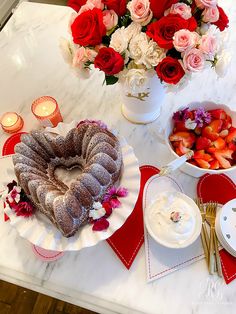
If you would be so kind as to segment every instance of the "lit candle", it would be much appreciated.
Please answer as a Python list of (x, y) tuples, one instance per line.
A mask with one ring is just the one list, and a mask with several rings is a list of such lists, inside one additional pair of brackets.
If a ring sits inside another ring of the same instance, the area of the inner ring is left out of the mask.
[(34, 101), (32, 105), (32, 111), (35, 116), (43, 126), (48, 127), (46, 126), (54, 127), (52, 126), (57, 126), (58, 123), (63, 121), (58, 105), (55, 99), (49, 96), (42, 96)]
[(21, 116), (14, 112), (6, 112), (2, 117), (0, 121), (2, 129), (6, 132), (9, 133), (15, 133), (22, 129), (24, 124), (24, 122)]

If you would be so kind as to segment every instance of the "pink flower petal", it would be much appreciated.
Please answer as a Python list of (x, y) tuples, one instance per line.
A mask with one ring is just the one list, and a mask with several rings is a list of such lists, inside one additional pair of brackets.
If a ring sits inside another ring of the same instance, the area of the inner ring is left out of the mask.
[(109, 226), (109, 223), (107, 219), (105, 218), (101, 218), (95, 222), (92, 229), (94, 231), (102, 231), (106, 230)]
[(110, 200), (110, 204), (112, 208), (117, 208), (121, 206), (121, 202), (116, 198), (117, 199), (112, 199)]
[(127, 189), (123, 187), (120, 187), (118, 188), (116, 193), (118, 197), (126, 197), (128, 194), (128, 190)]

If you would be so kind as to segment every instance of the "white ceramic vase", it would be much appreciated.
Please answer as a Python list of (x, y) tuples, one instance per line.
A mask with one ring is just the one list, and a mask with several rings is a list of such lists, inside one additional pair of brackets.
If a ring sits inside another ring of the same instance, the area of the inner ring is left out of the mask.
[(135, 92), (128, 88), (126, 84), (120, 83), (120, 90), (122, 101), (122, 105), (121, 109), (124, 116), (127, 120), (133, 123), (140, 124), (147, 124), (156, 120), (159, 116), (161, 112), (161, 108), (164, 101), (165, 95), (165, 91), (164, 87), (156, 75), (151, 77), (145, 85), (135, 89)]

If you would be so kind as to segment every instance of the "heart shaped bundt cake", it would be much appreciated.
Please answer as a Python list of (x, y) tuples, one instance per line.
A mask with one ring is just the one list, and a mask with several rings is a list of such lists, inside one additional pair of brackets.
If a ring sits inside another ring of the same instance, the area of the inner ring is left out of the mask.
[[(66, 237), (72, 237), (84, 223), (88, 221), (89, 216), (89, 212), (94, 202), (101, 201), (108, 189), (119, 181), (122, 169), (122, 153), (118, 138), (109, 131), (94, 123), (86, 122), (70, 130), (65, 137), (57, 134), (43, 131), (33, 131), (29, 134), (23, 134), (21, 138), (21, 142), (15, 146), (15, 154), (13, 157), (14, 168), (19, 184), (37, 209), (47, 216), (51, 221), (61, 232)], [(59, 166), (68, 169), (78, 166), (81, 171), (77, 178), (71, 182), (69, 186), (65, 184), (56, 177), (55, 171)]]

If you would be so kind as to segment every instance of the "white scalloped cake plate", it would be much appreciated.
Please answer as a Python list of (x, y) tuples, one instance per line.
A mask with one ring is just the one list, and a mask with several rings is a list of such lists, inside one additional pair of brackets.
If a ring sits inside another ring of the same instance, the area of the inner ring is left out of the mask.
[[(120, 141), (122, 149), (124, 169), (119, 185), (128, 189), (128, 196), (121, 199), (121, 207), (114, 209), (112, 215), (108, 218), (109, 224), (109, 228), (104, 231), (92, 231), (92, 225), (88, 224), (84, 226), (77, 232), (75, 236), (68, 238), (63, 237), (57, 228), (42, 214), (38, 212), (30, 218), (17, 217), (12, 210), (8, 208), (5, 209), (5, 213), (10, 217), (10, 224), (17, 230), (21, 237), (26, 239), (32, 243), (45, 249), (60, 251), (72, 251), (81, 250), (82, 248), (94, 246), (99, 242), (108, 238), (123, 225), (132, 212), (138, 197), (140, 185), (140, 173), (138, 161), (131, 146), (129, 146), (124, 138), (121, 138)], [(76, 122), (74, 121), (69, 124), (61, 123), (55, 128), (47, 128), (46, 131), (52, 131), (61, 135), (65, 135), (70, 129), (76, 126)]]

